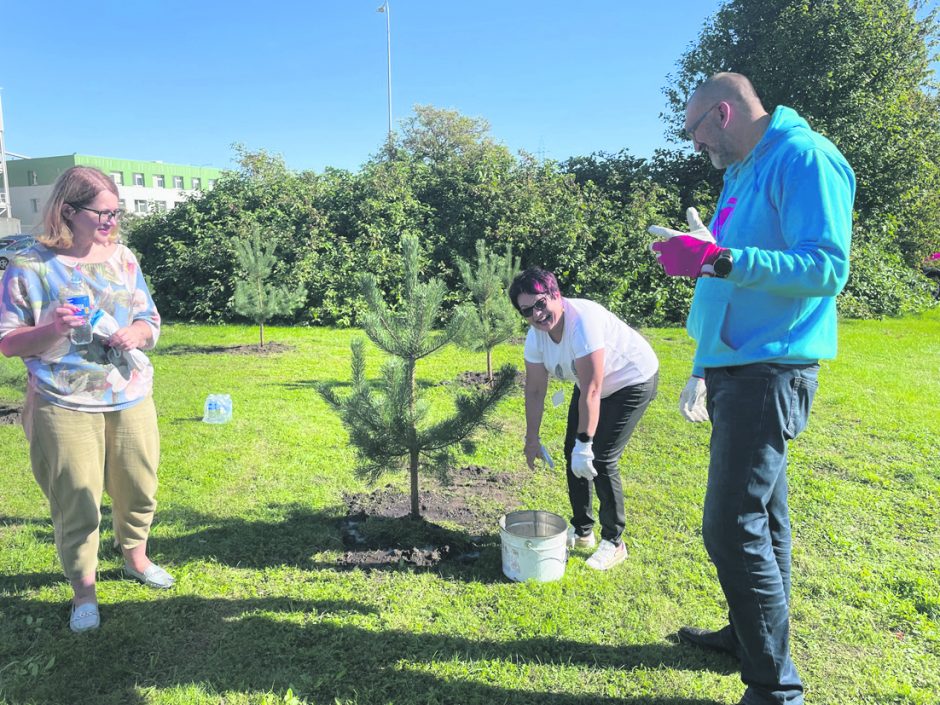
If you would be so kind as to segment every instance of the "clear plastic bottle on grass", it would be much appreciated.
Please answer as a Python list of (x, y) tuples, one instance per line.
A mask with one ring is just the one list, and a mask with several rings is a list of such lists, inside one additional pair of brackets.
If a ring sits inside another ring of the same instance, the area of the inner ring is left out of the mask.
[(213, 424), (222, 424), (232, 420), (232, 400), (230, 395), (226, 394), (209, 394), (205, 400), (203, 422)]

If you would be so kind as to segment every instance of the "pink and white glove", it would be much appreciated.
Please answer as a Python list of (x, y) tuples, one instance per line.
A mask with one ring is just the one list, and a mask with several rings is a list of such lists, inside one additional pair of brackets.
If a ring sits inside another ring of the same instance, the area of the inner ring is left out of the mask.
[(686, 215), (690, 230), (688, 234), (660, 226), (649, 226), (648, 231), (652, 234), (666, 239), (660, 242), (654, 242), (650, 247), (668, 276), (685, 276), (695, 278), (701, 275), (704, 267), (711, 265), (723, 250), (715, 244), (715, 238), (704, 224), (695, 208), (688, 208)]

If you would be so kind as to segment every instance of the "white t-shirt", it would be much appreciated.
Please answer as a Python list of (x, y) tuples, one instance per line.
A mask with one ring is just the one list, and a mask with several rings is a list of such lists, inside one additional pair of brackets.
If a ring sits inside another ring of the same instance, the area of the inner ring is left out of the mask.
[(601, 305), (586, 299), (563, 298), (563, 334), (560, 343), (553, 342), (547, 332), (530, 327), (524, 344), (524, 358), (527, 363), (544, 364), (550, 375), (557, 378), (577, 383), (574, 361), (602, 348), (605, 350), (603, 379), (601, 397), (605, 397), (625, 387), (645, 382), (658, 371), (658, 359), (648, 342), (637, 332)]

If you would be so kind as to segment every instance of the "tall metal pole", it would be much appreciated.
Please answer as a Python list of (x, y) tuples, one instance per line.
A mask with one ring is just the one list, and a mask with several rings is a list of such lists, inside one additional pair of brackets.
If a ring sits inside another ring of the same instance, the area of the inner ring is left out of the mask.
[(0, 217), (8, 219), (12, 219), (12, 212), (9, 193), (8, 175), (6, 167), (6, 155), (4, 141), (4, 127), (3, 122), (2, 99), (0, 99)]
[(385, 13), (387, 30), (387, 89), (388, 111), (388, 140), (390, 144), (392, 140), (392, 90), (391, 67), (391, 51), (390, 28), (390, 8), (388, 0), (386, 0), (382, 6), (376, 11)]

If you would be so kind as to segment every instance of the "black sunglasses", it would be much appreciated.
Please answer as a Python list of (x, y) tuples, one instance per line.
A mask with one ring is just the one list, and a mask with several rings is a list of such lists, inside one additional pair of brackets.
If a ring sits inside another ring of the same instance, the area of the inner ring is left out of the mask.
[(520, 314), (525, 318), (529, 318), (537, 311), (543, 311), (547, 306), (547, 296), (535, 301), (531, 306), (525, 307), (520, 307), (519, 310)]

